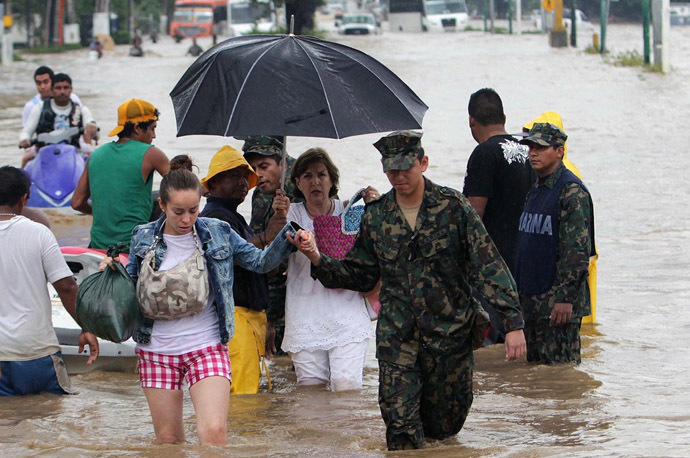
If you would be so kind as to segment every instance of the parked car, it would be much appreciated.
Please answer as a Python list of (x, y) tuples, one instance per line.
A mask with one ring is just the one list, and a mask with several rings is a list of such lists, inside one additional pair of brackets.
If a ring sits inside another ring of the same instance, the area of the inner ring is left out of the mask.
[[(576, 9), (576, 26), (578, 33), (590, 33), (594, 32), (594, 27), (582, 10)], [(542, 29), (542, 10), (534, 10), (531, 15), (531, 18), (536, 29)], [(570, 30), (572, 19), (571, 9), (564, 9), (563, 18), (563, 24), (566, 29)], [(554, 20), (554, 12), (548, 12), (543, 15), (546, 19), (546, 25), (545, 29), (549, 30), (553, 28)]]
[[(594, 27), (586, 15), (580, 10), (576, 8), (576, 30), (579, 32), (594, 32)], [(563, 18), (564, 27), (569, 30), (570, 30), (572, 19), (571, 9), (564, 9)]]
[(346, 35), (377, 34), (379, 33), (380, 28), (373, 14), (344, 14), (338, 29), (338, 33)]

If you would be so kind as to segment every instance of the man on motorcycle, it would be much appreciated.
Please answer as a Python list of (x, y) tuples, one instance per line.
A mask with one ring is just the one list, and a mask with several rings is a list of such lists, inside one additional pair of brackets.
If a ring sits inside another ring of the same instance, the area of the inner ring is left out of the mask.
[[(94, 149), (90, 142), (97, 136), (98, 128), (88, 108), (72, 101), (70, 98), (72, 90), (72, 82), (70, 77), (63, 72), (52, 77), (52, 98), (34, 106), (20, 135), (20, 148), (30, 148), (32, 136), (57, 130), (64, 130), (73, 127), (78, 127), (83, 134), (74, 137), (71, 143), (83, 153), (88, 154)], [(35, 152), (28, 150), (22, 161), (23, 168), (29, 160), (35, 158)], [(38, 148), (42, 146), (39, 141)]]
[[(39, 66), (34, 73), (34, 80), (38, 93), (25, 104), (22, 114), (22, 126), (25, 126), (29, 117), (31, 111), (33, 107), (52, 97), (52, 80), (54, 76), (54, 72), (50, 67), (44, 66)], [(81, 105), (81, 99), (72, 91), (70, 98), (73, 102)]]

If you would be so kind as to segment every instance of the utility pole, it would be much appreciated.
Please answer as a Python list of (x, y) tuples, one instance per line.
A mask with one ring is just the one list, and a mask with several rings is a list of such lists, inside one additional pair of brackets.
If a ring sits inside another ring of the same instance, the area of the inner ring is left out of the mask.
[(575, 48), (577, 47), (577, 17), (576, 0), (571, 0), (571, 46)]
[(29, 49), (32, 45), (32, 15), (31, 11), (32, 5), (32, 0), (26, 0), (25, 5), (25, 9), (26, 31), (27, 46)]
[(652, 0), (653, 42), (654, 40), (654, 65), (658, 67), (665, 73), (670, 72), (669, 46), (670, 30), (670, 0)]
[(520, 35), (521, 33), (521, 29), (522, 9), (521, 0), (516, 0), (516, 34)]
[(600, 15), (601, 33), (601, 37), (600, 44), (601, 42), (600, 52), (602, 55), (606, 54), (606, 35), (608, 19), (609, 12), (610, 0), (601, 0), (600, 7)]
[(2, 42), (0, 52), (2, 65), (11, 65), (13, 61), (13, 44), (11, 32), (12, 28), (11, 1), (8, 1), (4, 4), (0, 4), (0, 17), (2, 17), (3, 24), (2, 29)]
[(495, 12), (495, 7), (494, 0), (489, 0), (490, 30), (490, 34), (494, 34), (495, 30), (494, 26)]
[(643, 52), (644, 64), (649, 65), (651, 62), (650, 39), (650, 0), (642, 0), (643, 31)]
[(65, 4), (65, 0), (57, 0), (58, 4), (58, 13), (56, 18), (57, 22), (57, 37), (58, 45), (61, 46), (64, 44), (64, 22)]
[(550, 43), (551, 47), (568, 47), (568, 41), (567, 32), (563, 24), (563, 0), (553, 0), (554, 12), (554, 24), (550, 34)]
[(133, 38), (135, 34), (134, 23), (134, 11), (133, 0), (128, 0), (129, 18), (129, 27), (130, 37)]

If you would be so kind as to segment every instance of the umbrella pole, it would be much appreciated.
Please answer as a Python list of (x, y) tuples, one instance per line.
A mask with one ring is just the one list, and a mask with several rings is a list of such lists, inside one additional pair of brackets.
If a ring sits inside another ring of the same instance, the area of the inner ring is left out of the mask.
[(283, 139), (283, 144), (281, 156), (281, 190), (285, 191), (285, 185), (287, 170), (287, 149), (286, 151), (287, 135)]
[(289, 34), (290, 36), (294, 36), (294, 15), (291, 15), (290, 21)]

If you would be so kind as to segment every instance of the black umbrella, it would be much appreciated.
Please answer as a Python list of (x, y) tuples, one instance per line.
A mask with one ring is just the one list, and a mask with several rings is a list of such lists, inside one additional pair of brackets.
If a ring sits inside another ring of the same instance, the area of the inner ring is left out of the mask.
[(199, 57), (188, 69), (171, 92), (179, 136), (199, 134), (228, 136), (269, 135), (339, 138), (362, 134), (407, 129), (421, 128), (423, 116), (428, 108), (414, 92), (388, 68), (367, 54), (347, 46), (307, 36), (290, 35), (256, 35), (231, 38), (218, 44)]

